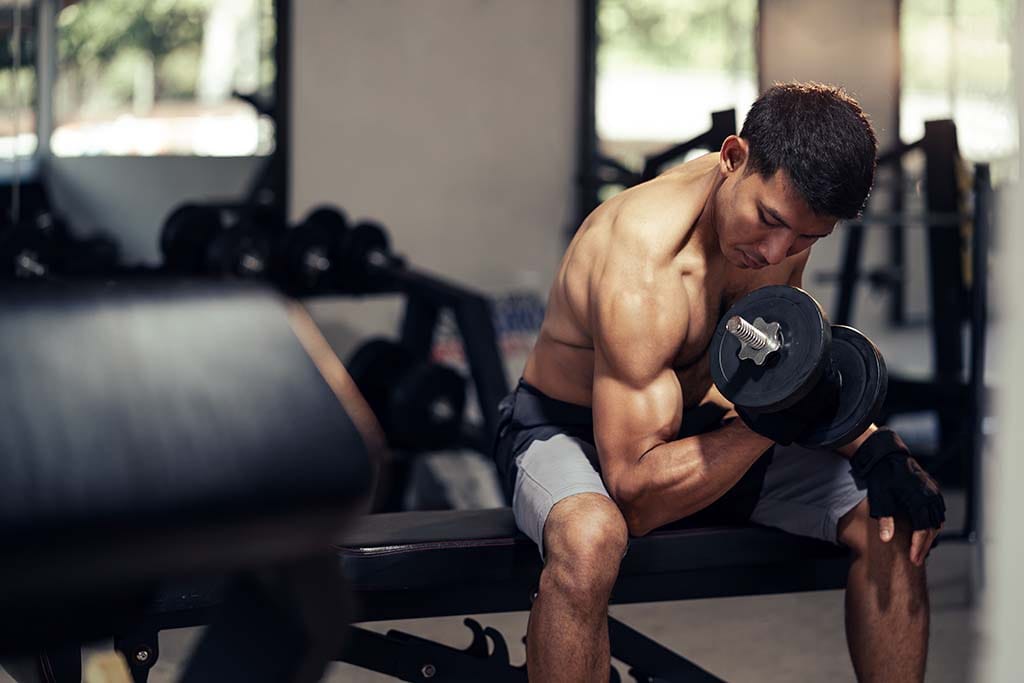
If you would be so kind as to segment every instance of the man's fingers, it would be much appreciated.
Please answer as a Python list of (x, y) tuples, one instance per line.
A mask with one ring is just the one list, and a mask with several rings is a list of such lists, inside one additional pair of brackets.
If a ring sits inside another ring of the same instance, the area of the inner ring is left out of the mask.
[(883, 542), (887, 542), (891, 541), (894, 535), (894, 517), (883, 517), (879, 519), (879, 528), (880, 538)]
[(920, 565), (924, 555), (924, 551), (929, 543), (930, 530), (926, 529), (922, 529), (913, 532), (910, 551), (910, 558), (912, 563), (916, 565)]
[(929, 534), (921, 555), (921, 562), (923, 563), (927, 557), (934, 542), (941, 528), (941, 525), (939, 529), (929, 529)]

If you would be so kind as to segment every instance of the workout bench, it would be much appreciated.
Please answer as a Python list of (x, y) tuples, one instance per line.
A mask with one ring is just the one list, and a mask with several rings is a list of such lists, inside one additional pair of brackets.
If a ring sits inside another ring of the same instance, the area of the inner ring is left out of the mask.
[[(542, 565), (535, 545), (517, 530), (510, 508), (488, 510), (408, 512), (367, 515), (357, 520), (334, 544), (342, 571), (354, 598), (352, 621), (362, 622), (529, 610)], [(610, 602), (620, 604), (834, 589), (845, 587), (848, 564), (848, 551), (837, 546), (758, 526), (700, 527), (681, 522), (632, 540)], [(383, 634), (350, 625), (345, 644), (335, 659), (410, 681), (526, 681), (526, 669), (510, 665), (506, 641), (500, 632), (466, 619), (475, 639), (468, 649), (461, 650), (398, 631)], [(133, 631), (119, 636), (118, 645), (130, 663), (139, 649), (156, 650), (159, 630), (206, 624), (225, 603), (221, 587), (216, 584), (175, 585), (163, 590)], [(706, 682), (722, 680), (612, 617), (609, 624), (612, 656), (626, 663), (636, 680)], [(136, 683), (142, 683), (156, 658), (149, 658), (144, 666), (135, 663)]]

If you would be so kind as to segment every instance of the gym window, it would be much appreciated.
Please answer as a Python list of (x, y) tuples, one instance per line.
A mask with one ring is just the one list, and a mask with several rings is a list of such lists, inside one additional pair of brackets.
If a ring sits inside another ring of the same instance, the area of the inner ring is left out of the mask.
[(695, 136), (708, 128), (712, 112), (733, 108), (742, 117), (758, 95), (756, 52), (757, 0), (597, 0), (596, 126), (600, 152), (633, 167), (641, 164), (644, 156)]
[(932, 0), (901, 0), (901, 28), (902, 74), (900, 108), (900, 135), (907, 142), (922, 138), (925, 119), (953, 118), (956, 122), (959, 148), (971, 161), (1011, 161), (1018, 150), (1017, 117), (1013, 87), (1011, 40), (1015, 25), (1014, 18), (1015, 3), (1011, 0), (953, 0), (937, 3)]
[(0, 42), (0, 143), (0, 162), (31, 157), (37, 149), (36, 118), (37, 85), (35, 63), (36, 44), (35, 39), (36, 12), (34, 6), (20, 5), (0, 1), (0, 35), (5, 36)]
[[(56, 23), (58, 59), (57, 75), (53, 90), (54, 128), (49, 146), (56, 156), (114, 155), (119, 156), (183, 155), (216, 156), (268, 155), (274, 147), (274, 123), (261, 103), (270, 103), (275, 77), (273, 0), (81, 0), (60, 8)], [(252, 99), (240, 99), (235, 93), (242, 93)]]

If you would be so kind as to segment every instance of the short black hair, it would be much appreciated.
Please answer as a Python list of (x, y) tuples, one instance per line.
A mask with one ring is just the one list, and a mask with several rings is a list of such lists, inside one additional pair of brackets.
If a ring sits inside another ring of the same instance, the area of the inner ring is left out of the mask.
[(781, 168), (813, 212), (819, 215), (846, 218), (856, 217), (863, 208), (872, 185), (877, 155), (877, 140), (869, 119), (856, 100), (839, 87), (814, 83), (777, 84), (762, 94), (750, 108), (740, 134), (749, 146), (748, 173), (757, 172), (764, 178), (771, 178)]

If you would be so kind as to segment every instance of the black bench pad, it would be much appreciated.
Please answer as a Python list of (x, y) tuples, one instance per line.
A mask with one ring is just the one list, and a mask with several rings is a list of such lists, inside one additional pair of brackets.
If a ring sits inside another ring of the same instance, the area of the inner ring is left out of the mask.
[[(509, 507), (491, 510), (389, 513), (363, 517), (336, 542), (343, 570), (360, 599), (359, 619), (366, 620), (465, 614), (528, 609), (542, 565), (536, 546), (517, 530)], [(623, 561), (612, 603), (627, 603), (840, 588), (845, 585), (849, 552), (834, 545), (759, 526), (697, 527), (682, 522), (631, 540), (629, 550)]]

